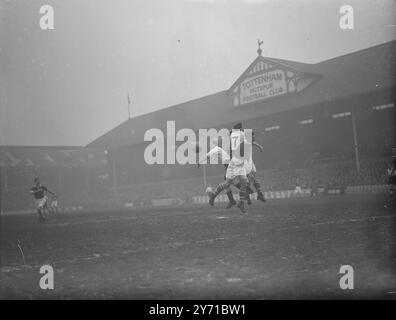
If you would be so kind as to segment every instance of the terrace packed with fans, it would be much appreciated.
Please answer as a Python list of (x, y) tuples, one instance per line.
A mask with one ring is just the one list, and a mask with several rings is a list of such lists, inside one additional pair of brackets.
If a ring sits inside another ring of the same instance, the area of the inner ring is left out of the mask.
[[(32, 209), (32, 200), (28, 193), (34, 176), (39, 175), (43, 183), (49, 186), (60, 195), (60, 204), (62, 208), (87, 209), (105, 209), (113, 207), (136, 206), (150, 206), (152, 200), (161, 199), (174, 199), (175, 204), (186, 204), (191, 203), (193, 197), (205, 195), (201, 169), (193, 168), (198, 172), (198, 177), (140, 184), (127, 184), (116, 186), (116, 191), (112, 176), (107, 167), (99, 168), (63, 168), (59, 169), (49, 168), (33, 171), (27, 170), (8, 170), (6, 188), (2, 188), (2, 210), (7, 211)], [(346, 161), (331, 163), (320, 163), (308, 168), (291, 168), (261, 170), (257, 172), (264, 192), (288, 190), (294, 190), (297, 183), (304, 189), (309, 189), (313, 195), (315, 190), (321, 190), (324, 195), (327, 190), (336, 188), (343, 190), (350, 186), (384, 185), (388, 184), (387, 167), (390, 162), (385, 159), (374, 159), (361, 161), (361, 168), (358, 174), (353, 161)], [(207, 176), (207, 185), (215, 185), (224, 179), (220, 169), (219, 174)]]

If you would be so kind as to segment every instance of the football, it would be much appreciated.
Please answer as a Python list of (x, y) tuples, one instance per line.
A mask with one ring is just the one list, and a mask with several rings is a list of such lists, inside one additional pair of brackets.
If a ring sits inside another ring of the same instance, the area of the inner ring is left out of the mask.
[(208, 194), (208, 195), (212, 193), (213, 193), (213, 191), (212, 187), (208, 186), (206, 189), (206, 194)]

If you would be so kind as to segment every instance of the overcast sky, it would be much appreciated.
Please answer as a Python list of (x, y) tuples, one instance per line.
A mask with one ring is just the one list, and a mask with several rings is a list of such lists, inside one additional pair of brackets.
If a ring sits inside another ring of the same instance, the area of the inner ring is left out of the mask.
[[(30, 0), (0, 0), (0, 145), (85, 145), (127, 119), (127, 91), (131, 94), (133, 116), (139, 115), (226, 89), (230, 86), (257, 56), (257, 38), (264, 39), (264, 55), (277, 58), (313, 63), (396, 39), (396, 8), (396, 0), (207, 0)], [(55, 30), (41, 30), (39, 26), (39, 8), (47, 3), (55, 9)], [(344, 3), (354, 7), (355, 30), (341, 30), (339, 26), (339, 9)]]

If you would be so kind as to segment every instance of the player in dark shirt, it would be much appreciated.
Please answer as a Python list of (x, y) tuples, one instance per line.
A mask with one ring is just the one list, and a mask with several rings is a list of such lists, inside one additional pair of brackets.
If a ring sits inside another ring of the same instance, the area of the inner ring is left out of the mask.
[(39, 216), (40, 221), (46, 220), (45, 219), (44, 211), (46, 210), (48, 213), (48, 199), (46, 195), (47, 192), (51, 194), (56, 197), (56, 194), (51, 191), (45, 186), (40, 184), (40, 182), (39, 178), (35, 178), (34, 181), (34, 185), (30, 190), (31, 195), (34, 197), (35, 205), (36, 208)]

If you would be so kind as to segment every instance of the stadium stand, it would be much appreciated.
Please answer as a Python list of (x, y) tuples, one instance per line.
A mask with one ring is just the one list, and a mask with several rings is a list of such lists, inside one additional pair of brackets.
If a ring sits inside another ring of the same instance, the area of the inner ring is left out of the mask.
[[(258, 56), (232, 85), (229, 89), (127, 120), (112, 130), (92, 142), (86, 147), (1, 147), (1, 210), (6, 211), (33, 208), (28, 192), (34, 176), (40, 176), (42, 181), (60, 195), (60, 205), (66, 208), (103, 208), (161, 203), (164, 198), (176, 203), (190, 203), (193, 197), (204, 195), (202, 170), (193, 165), (146, 164), (143, 156), (145, 149), (150, 142), (144, 140), (145, 131), (154, 128), (167, 132), (167, 121), (175, 121), (176, 131), (183, 128), (197, 130), (201, 128), (230, 128), (237, 122), (242, 121), (245, 128), (252, 128), (256, 133), (256, 138), (264, 147), (264, 153), (255, 152), (253, 157), (265, 192), (293, 191), (298, 180), (304, 190), (319, 190), (325, 194), (330, 189), (349, 190), (366, 190), (360, 187), (381, 186), (387, 184), (386, 169), (390, 159), (392, 147), (396, 146), (395, 121), (396, 84), (394, 75), (396, 40), (314, 64), (302, 63)], [(244, 85), (265, 77), (277, 77), (276, 81), (269, 82), (270, 86), (283, 88), (278, 92), (268, 92), (270, 98), (256, 95), (257, 85), (252, 92), (243, 91)], [(224, 169), (221, 165), (207, 166), (207, 180), (213, 187), (223, 180)], [(165, 142), (172, 137), (165, 135)]]
[[(42, 181), (60, 195), (60, 205), (70, 211), (74, 208), (103, 209), (114, 207), (135, 206), (146, 206), (152, 204), (152, 200), (167, 199), (172, 199), (174, 204), (192, 203), (192, 198), (198, 196), (205, 196), (202, 176), (192, 178), (133, 185), (126, 184), (118, 187), (115, 194), (111, 176), (107, 167), (97, 167), (51, 168), (47, 167), (33, 170), (8, 169), (7, 187), (2, 189), (2, 211), (9, 211), (25, 210), (32, 208), (32, 200), (29, 195), (28, 191), (31, 185), (33, 177), (37, 175), (41, 177)], [(326, 190), (339, 188), (344, 189), (351, 186), (387, 185), (387, 158), (362, 161), (360, 173), (356, 173), (354, 161), (332, 162), (325, 162), (321, 161), (310, 168), (289, 168), (260, 170), (257, 174), (262, 183), (262, 189), (266, 192), (289, 190), (294, 190), (297, 179), (303, 189), (319, 189)], [(223, 180), (223, 174), (208, 176), (208, 184), (214, 186)], [(198, 173), (202, 174), (202, 170), (196, 169)], [(220, 173), (225, 169), (219, 168)]]
[[(354, 163), (350, 162), (321, 164), (309, 169), (267, 170), (258, 171), (258, 176), (262, 183), (263, 191), (269, 192), (276, 191), (294, 190), (296, 181), (300, 182), (303, 189), (311, 189), (315, 188), (324, 190), (335, 189), (345, 190), (347, 186), (362, 186), (383, 185), (387, 183), (387, 177), (386, 170), (387, 162), (384, 158), (383, 160), (367, 161), (362, 163), (362, 171), (358, 174), (354, 168)], [(175, 199), (176, 203), (179, 200), (184, 203), (191, 203), (194, 196), (200, 196), (204, 195), (203, 181), (202, 178), (188, 179), (135, 185), (123, 186), (119, 188), (118, 193), (121, 204), (130, 203), (138, 206), (151, 205), (150, 201), (154, 199)], [(208, 185), (216, 185), (223, 179), (222, 175), (208, 177)]]

